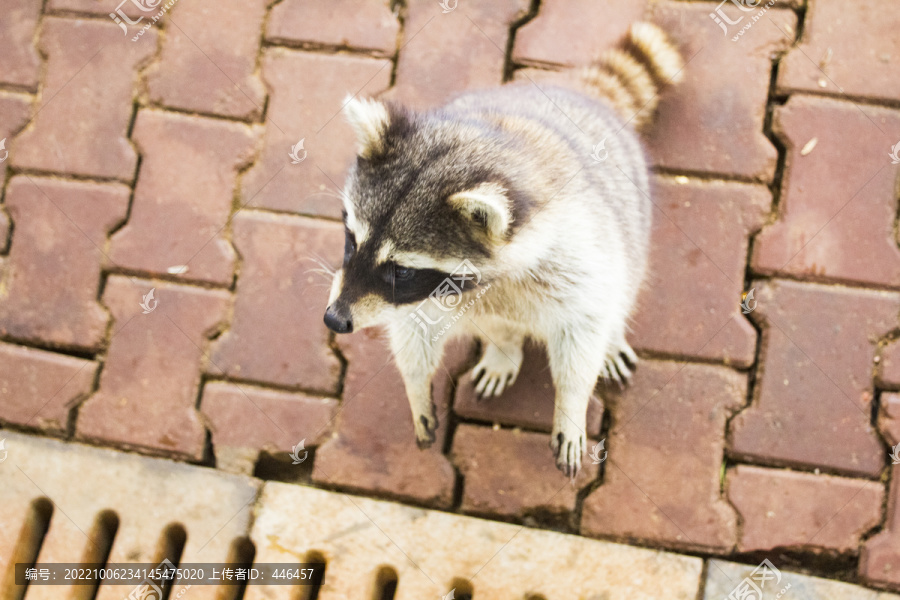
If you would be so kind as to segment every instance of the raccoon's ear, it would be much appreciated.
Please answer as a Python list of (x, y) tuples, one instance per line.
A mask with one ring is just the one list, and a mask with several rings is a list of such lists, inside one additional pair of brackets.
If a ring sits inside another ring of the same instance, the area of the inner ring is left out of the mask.
[(484, 229), (491, 240), (496, 242), (504, 239), (512, 221), (512, 214), (510, 208), (510, 201), (505, 188), (497, 183), (482, 183), (474, 188), (452, 195), (448, 200), (451, 206), (462, 212), (465, 216)]
[(356, 133), (358, 145), (358, 153), (360, 157), (368, 159), (384, 152), (384, 136), (390, 123), (390, 115), (388, 109), (383, 103), (370, 99), (360, 100), (353, 96), (349, 96), (345, 99), (344, 110), (347, 120)]

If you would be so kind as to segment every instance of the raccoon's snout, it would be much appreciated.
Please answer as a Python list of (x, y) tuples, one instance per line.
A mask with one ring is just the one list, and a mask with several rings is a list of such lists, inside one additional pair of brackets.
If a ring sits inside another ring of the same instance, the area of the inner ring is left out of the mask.
[(353, 323), (349, 311), (343, 311), (337, 308), (335, 304), (331, 304), (326, 310), (324, 317), (324, 322), (329, 329), (337, 333), (351, 333), (353, 330)]

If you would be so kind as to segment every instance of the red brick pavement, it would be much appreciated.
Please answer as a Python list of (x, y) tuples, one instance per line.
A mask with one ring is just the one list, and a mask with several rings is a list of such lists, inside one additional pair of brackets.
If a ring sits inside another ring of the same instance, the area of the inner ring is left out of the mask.
[[(889, 447), (900, 443), (900, 261), (896, 225), (900, 160), (889, 155), (900, 139), (900, 14), (889, 0), (789, 2), (745, 12), (733, 3), (626, 0), (410, 0), (406, 2), (182, 0), (153, 24), (154, 11), (92, 0), (0, 1), (0, 425), (251, 472), (262, 452), (290, 465), (289, 452), (302, 441), (311, 463), (302, 467), (316, 485), (632, 543), (715, 556), (787, 552), (804, 567), (829, 577), (829, 560), (857, 565), (859, 582), (900, 590), (900, 470), (891, 466)], [(520, 381), (495, 402), (476, 403), (466, 371), (473, 363), (473, 348), (462, 343), (448, 358), (435, 386), (441, 424), (434, 447), (417, 451), (402, 383), (376, 331), (334, 340), (320, 320), (342, 245), (338, 194), (353, 153), (353, 135), (338, 113), (346, 94), (380, 95), (424, 107), (438, 104), (460, 90), (501, 84), (508, 78), (535, 82), (582, 64), (619, 40), (632, 21), (654, 19), (670, 31), (688, 59), (683, 86), (666, 93), (646, 145), (656, 173), (652, 268), (630, 337), (643, 358), (631, 386), (622, 392), (599, 388), (589, 419), (590, 447), (604, 443), (602, 464), (589, 460), (573, 486), (553, 469), (546, 445), (552, 391), (541, 351), (530, 352)], [(742, 308), (741, 291), (755, 291)]]

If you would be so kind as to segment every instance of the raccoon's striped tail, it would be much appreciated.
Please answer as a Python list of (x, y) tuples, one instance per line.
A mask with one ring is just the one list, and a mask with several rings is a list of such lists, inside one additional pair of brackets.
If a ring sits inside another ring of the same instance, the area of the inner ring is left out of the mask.
[(680, 53), (662, 29), (652, 23), (640, 22), (633, 24), (623, 47), (606, 51), (599, 59), (585, 69), (582, 75), (583, 82), (593, 93), (610, 102), (623, 119), (632, 122), (636, 129), (641, 130), (651, 122), (659, 101), (659, 94), (662, 88), (682, 81), (684, 62)]

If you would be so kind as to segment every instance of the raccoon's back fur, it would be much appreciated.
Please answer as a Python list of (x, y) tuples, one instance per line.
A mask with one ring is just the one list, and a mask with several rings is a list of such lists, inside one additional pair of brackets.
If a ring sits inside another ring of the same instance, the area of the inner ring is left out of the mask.
[[(626, 379), (637, 357), (625, 341), (627, 323), (646, 269), (651, 223), (650, 185), (644, 153), (634, 128), (648, 124), (661, 86), (679, 80), (682, 58), (656, 26), (635, 24), (623, 48), (609, 51), (580, 73), (561, 76), (566, 86), (538, 86), (529, 81), (463, 95), (441, 108), (422, 113), (375, 101), (348, 100), (347, 113), (359, 139), (359, 155), (343, 190), (347, 239), (343, 268), (336, 273), (325, 320), (339, 334), (376, 324), (387, 324), (396, 363), (406, 385), (418, 442), (433, 442), (437, 419), (431, 400), (431, 379), (439, 364), (443, 344), (450, 335), (473, 333), (484, 341), (485, 354), (475, 370), (480, 394), (497, 395), (517, 376), (526, 336), (546, 343), (556, 391), (551, 445), (559, 467), (570, 475), (578, 469), (584, 449), (586, 405), (598, 376)], [(427, 300), (464, 259), (477, 268), (482, 287), (464, 287), (462, 304), (470, 308), (448, 333), (437, 331), (446, 313)]]
[[(584, 282), (587, 270), (613, 268), (612, 264), (591, 266), (591, 258), (601, 259), (617, 245), (625, 264), (617, 277), (632, 302), (644, 277), (651, 224), (651, 199), (643, 146), (631, 129), (641, 130), (650, 125), (663, 87), (680, 82), (683, 63), (681, 56), (655, 24), (634, 23), (623, 47), (605, 51), (596, 62), (576, 72), (561, 74), (550, 87), (526, 82), (464, 94), (439, 111), (441, 118), (460, 125), (497, 127), (498, 133), (507, 134), (498, 156), (474, 153), (473, 170), (492, 162), (533, 192), (518, 200), (525, 206), (514, 207), (513, 237), (503, 255), (527, 256), (526, 247), (540, 248), (561, 260), (533, 263), (517, 274), (553, 286), (556, 298), (565, 299), (568, 282)], [(583, 256), (587, 249), (597, 249), (595, 257)], [(524, 262), (510, 256), (509, 260), (524, 267)], [(581, 255), (564, 258), (571, 250)], [(587, 239), (578, 239), (582, 231)]]

